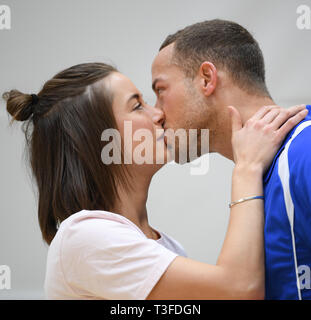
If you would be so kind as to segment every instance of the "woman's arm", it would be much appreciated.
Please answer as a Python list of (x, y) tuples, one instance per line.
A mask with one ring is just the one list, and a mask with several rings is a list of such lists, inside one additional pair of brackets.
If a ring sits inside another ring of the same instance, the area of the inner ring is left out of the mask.
[[(229, 225), (224, 243), (216, 265), (211, 265), (179, 256), (172, 262), (146, 299), (264, 299), (264, 258), (263, 233), (264, 217), (263, 213), (264, 207), (262, 200), (257, 199), (237, 204), (231, 208)], [(272, 107), (264, 107), (242, 127), (236, 110), (232, 108), (233, 133), (232, 140), (236, 165), (233, 172), (232, 183), (232, 201), (249, 196), (256, 196), (263, 195), (262, 175), (264, 171), (271, 162), (282, 141), (293, 126), (301, 121), (308, 113), (300, 107), (292, 107), (290, 111)]]
[[(222, 249), (217, 261), (217, 265), (225, 268), (230, 278), (235, 277), (232, 282), (232, 291), (219, 298), (230, 298), (237, 299), (241, 298), (252, 299), (259, 299), (264, 298), (264, 248), (263, 244), (264, 210), (264, 202), (260, 199), (240, 203), (231, 208), (228, 229)], [(257, 168), (244, 167), (238, 165), (233, 169), (232, 184), (232, 200), (240, 199), (246, 196), (250, 196), (263, 195), (262, 173), (261, 169)]]
[[(263, 200), (251, 200), (232, 207), (229, 225), (224, 244), (216, 266), (203, 263), (187, 258), (178, 256), (170, 265), (162, 277), (149, 295), (147, 299), (260, 299), (264, 298), (264, 264), (263, 241)], [(233, 175), (233, 188), (232, 193), (233, 199), (239, 199), (247, 195), (262, 195), (262, 176), (260, 171), (244, 170), (244, 168), (235, 168)]]

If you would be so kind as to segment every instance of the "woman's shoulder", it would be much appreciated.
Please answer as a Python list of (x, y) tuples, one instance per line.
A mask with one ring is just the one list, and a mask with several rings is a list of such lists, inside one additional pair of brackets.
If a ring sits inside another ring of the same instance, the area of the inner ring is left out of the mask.
[(132, 222), (121, 215), (107, 211), (97, 210), (82, 210), (70, 216), (61, 223), (55, 236), (50, 246), (57, 244), (65, 250), (66, 247), (71, 249), (90, 246), (105, 245), (113, 242), (114, 241), (118, 241), (118, 242), (132, 238), (139, 238), (144, 236), (141, 230)]
[[(83, 210), (73, 214), (61, 223), (54, 239), (51, 244), (50, 249), (60, 250), (64, 256), (75, 254), (79, 255), (83, 252), (91, 252), (99, 248), (103, 249), (120, 247), (134, 245), (150, 240), (145, 235), (140, 228), (127, 218), (119, 214), (107, 211), (99, 210)], [(188, 256), (180, 243), (166, 233), (158, 231), (161, 236), (156, 242), (179, 255)]]
[(136, 225), (126, 218), (120, 214), (115, 213), (107, 211), (99, 210), (82, 210), (73, 214), (63, 221), (60, 225), (59, 230), (70, 229), (76, 230), (77, 229), (81, 229), (81, 231), (85, 229), (86, 231), (90, 228), (94, 229), (100, 228), (106, 225), (113, 226), (118, 226), (125, 225), (135, 230), (140, 231), (140, 230)]

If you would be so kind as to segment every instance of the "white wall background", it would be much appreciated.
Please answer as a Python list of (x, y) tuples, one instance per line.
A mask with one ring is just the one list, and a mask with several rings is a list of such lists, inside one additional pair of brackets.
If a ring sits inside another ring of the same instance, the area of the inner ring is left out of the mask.
[[(311, 0), (270, 1), (244, 0), (156, 0), (113, 0), (27, 0), (0, 0), (0, 4), (9, 4), (12, 13), (11, 30), (0, 30), (0, 92), (14, 88), (30, 93), (38, 92), (43, 82), (62, 69), (81, 62), (100, 61), (114, 63), (121, 71), (131, 78), (151, 104), (155, 101), (151, 88), (151, 64), (160, 44), (167, 35), (186, 25), (208, 19), (219, 18), (233, 20), (248, 28), (259, 42), (265, 56), (268, 87), (275, 101), (284, 106), (301, 103), (311, 103), (310, 85), (311, 81), (311, 30), (299, 30), (296, 26), (297, 15), (296, 10), (299, 5), (305, 4), (311, 7)], [(164, 167), (153, 179), (148, 204), (151, 225), (171, 235), (181, 242), (191, 258), (210, 263), (215, 263), (223, 241), (228, 221), (232, 163), (216, 154), (210, 157), (210, 170), (206, 176), (190, 176), (190, 165)], [(10, 265), (12, 290), (0, 290), (0, 299), (29, 299), (44, 298), (43, 289), (47, 248), (43, 243), (37, 221), (35, 199), (28, 170), (23, 158), (24, 140), (19, 123), (9, 128), (9, 119), (5, 112), (5, 103), (0, 101), (0, 265)]]

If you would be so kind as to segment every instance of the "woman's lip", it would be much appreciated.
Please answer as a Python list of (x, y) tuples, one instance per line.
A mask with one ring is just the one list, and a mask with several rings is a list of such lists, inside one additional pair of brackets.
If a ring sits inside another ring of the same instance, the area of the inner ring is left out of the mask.
[(156, 141), (161, 140), (165, 138), (165, 130), (157, 139), (158, 140)]
[(167, 143), (167, 136), (165, 134), (165, 129), (164, 131), (157, 139), (157, 141), (163, 140), (164, 144), (167, 146), (168, 146)]

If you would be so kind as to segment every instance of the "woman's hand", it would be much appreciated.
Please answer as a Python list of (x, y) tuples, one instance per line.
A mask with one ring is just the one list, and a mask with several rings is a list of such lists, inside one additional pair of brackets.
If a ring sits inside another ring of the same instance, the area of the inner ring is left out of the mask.
[(243, 126), (239, 112), (234, 107), (230, 106), (228, 107), (232, 120), (232, 141), (234, 160), (236, 167), (256, 169), (263, 173), (268, 168), (281, 144), (288, 133), (293, 127), (305, 118), (308, 113), (305, 105), (300, 105), (285, 109), (275, 106), (264, 106), (253, 115)]

